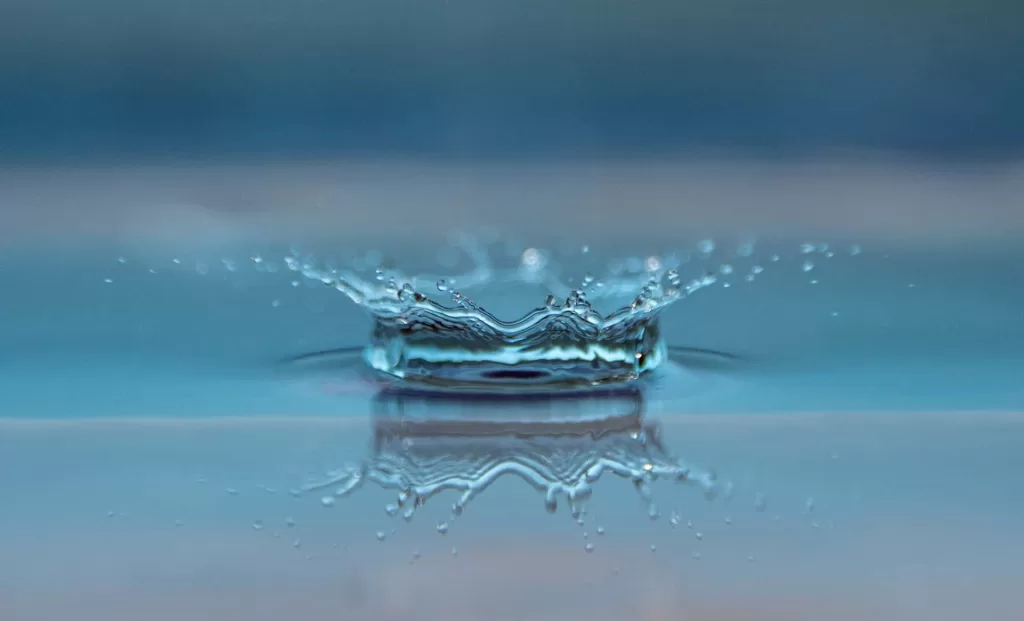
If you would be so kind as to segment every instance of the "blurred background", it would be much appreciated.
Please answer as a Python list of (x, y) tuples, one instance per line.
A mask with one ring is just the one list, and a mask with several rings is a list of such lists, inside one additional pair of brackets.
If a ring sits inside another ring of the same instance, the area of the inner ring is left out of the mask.
[(836, 149), (889, 150), (938, 157), (1004, 157), (1018, 154), (1024, 144), (1024, 18), (1020, 4), (1011, 0), (868, 0), (857, 2), (798, 0), (729, 0), (696, 3), (671, 0), (561, 0), (557, 2), (498, 0), (190, 0), (174, 2), (163, 0), (4, 0), (0, 5), (0, 154), (6, 161), (138, 158), (142, 156), (275, 156), (318, 155), (466, 157), (639, 156), (708, 149), (795, 153)]

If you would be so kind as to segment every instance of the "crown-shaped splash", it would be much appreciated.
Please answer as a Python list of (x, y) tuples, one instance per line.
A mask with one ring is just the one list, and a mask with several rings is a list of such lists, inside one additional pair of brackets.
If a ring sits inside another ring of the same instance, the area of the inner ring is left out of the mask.
[[(552, 253), (534, 247), (497, 253), (474, 238), (462, 236), (457, 243), (473, 265), (456, 275), (410, 275), (394, 267), (363, 265), (373, 276), (362, 276), (357, 269), (326, 269), (296, 253), (285, 260), (290, 269), (341, 291), (368, 312), (372, 321), (371, 339), (364, 351), (365, 364), (387, 379), (410, 387), (431, 390), (481, 392), (540, 392), (585, 390), (631, 382), (659, 368), (666, 360), (667, 350), (659, 322), (660, 314), (669, 305), (717, 282), (717, 275), (700, 269), (698, 276), (684, 281), (679, 268), (690, 259), (689, 253), (635, 257), (610, 262), (598, 273), (581, 269), (579, 275), (563, 278), (571, 262), (555, 263)], [(709, 255), (714, 246), (707, 242), (697, 252)], [(543, 295), (533, 303), (523, 291)], [(495, 308), (504, 309), (510, 318), (500, 319)], [(504, 264), (497, 260), (494, 254), (504, 254)]]

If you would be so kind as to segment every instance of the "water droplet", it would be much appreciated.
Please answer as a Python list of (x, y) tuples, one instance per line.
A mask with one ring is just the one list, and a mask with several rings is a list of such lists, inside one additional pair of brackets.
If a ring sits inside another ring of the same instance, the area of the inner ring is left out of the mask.
[(755, 497), (754, 505), (757, 512), (763, 512), (767, 509), (768, 503), (766, 496), (762, 493), (757, 493)]
[(711, 239), (706, 239), (699, 242), (697, 247), (700, 253), (707, 255), (711, 254), (715, 250), (716, 246), (715, 242)]
[(291, 284), (292, 287), (299, 287), (301, 283), (297, 280), (292, 280), (290, 284)]
[(233, 488), (226, 488), (225, 491), (228, 495), (235, 496), (239, 494), (238, 490)]
[(453, 557), (457, 557), (458, 555), (458, 551), (456, 547), (452, 547), (451, 552), (451, 553)]
[(850, 248), (850, 255), (855, 256), (860, 255), (862, 251), (861, 246), (857, 245), (852, 245)]
[(103, 279), (104, 283), (110, 284), (114, 282), (113, 279), (108, 277)]
[(280, 299), (275, 299), (271, 301), (271, 306), (275, 308), (279, 307), (281, 303)]
[(376, 539), (379, 541), (385, 541), (386, 539), (386, 534), (382, 531), (377, 531), (375, 535)]
[(602, 536), (606, 533), (604, 527), (599, 526), (596, 530), (597, 535)]
[(803, 272), (809, 272), (814, 269), (814, 264), (812, 261), (808, 260), (802, 264), (802, 268)]
[[(254, 255), (251, 257), (251, 261), (255, 264), (259, 264), (263, 263), (263, 258), (259, 255)], [(174, 262), (178, 262), (177, 258)]]
[(695, 534), (696, 539), (700, 541), (701, 540), (703, 539), (703, 533), (698, 531)]
[(780, 260), (780, 256), (776, 254), (775, 254), (770, 257), (770, 261), (773, 262), (779, 262)]
[(672, 511), (670, 518), (670, 523), (673, 528), (677, 527), (681, 523), (681, 518), (677, 511)]
[(805, 512), (809, 514), (814, 512), (816, 507), (815, 502), (813, 498), (808, 498), (805, 503)]
[(692, 530), (694, 527), (692, 521), (687, 521), (687, 528)]
[(662, 265), (662, 260), (658, 257), (653, 255), (646, 258), (645, 265), (647, 272), (655, 272), (661, 269)]
[(300, 539), (295, 539), (292, 543), (292, 547), (296, 549), (297, 549), (301, 548), (302, 544)]
[(733, 523), (733, 521), (731, 517), (727, 516), (724, 521), (726, 525), (732, 525)]
[(584, 550), (588, 553), (592, 553), (594, 551), (595, 547), (592, 543), (588, 543), (584, 546)]
[(670, 284), (677, 287), (680, 286), (682, 280), (678, 270), (674, 269), (667, 270), (666, 276)]
[(660, 512), (656, 505), (650, 504), (648, 507), (648, 515), (649, 519), (653, 520), (657, 520), (660, 516)]
[(650, 551), (652, 552), (656, 552), (657, 548), (655, 544), (651, 544), (650, 547)]
[(583, 247), (582, 245), (581, 251), (584, 255), (585, 254), (589, 253), (590, 249), (589, 246), (585, 245)]
[(540, 267), (542, 258), (540, 252), (535, 248), (527, 248), (521, 255), (521, 264), (528, 269), (535, 269)]
[(178, 258), (173, 258), (172, 261), (174, 264), (179, 265), (181, 264), (181, 260)]
[(294, 519), (291, 517), (286, 517), (285, 522), (286, 526), (290, 528), (295, 527), (296, 523)]
[(330, 507), (334, 506), (335, 502), (335, 498), (331, 496), (323, 496), (321, 499), (322, 506), (326, 507)]
[(755, 557), (753, 555), (749, 555), (747, 558), (747, 561), (751, 563), (755, 561)]
[(754, 248), (753, 244), (742, 244), (738, 247), (737, 252), (738, 256), (743, 257), (750, 257), (753, 253)]
[(755, 275), (757, 275), (761, 274), (764, 270), (763, 266), (759, 265), (754, 265), (751, 269), (751, 273)]
[(258, 531), (263, 529), (264, 527), (262, 520), (255, 520), (252, 524), (253, 529)]
[(399, 505), (392, 503), (387, 505), (386, 505), (384, 509), (386, 513), (389, 517), (393, 517), (398, 514), (399, 509)]
[(109, 510), (107, 513), (107, 517), (110, 518), (111, 518), (115, 517), (116, 513), (112, 510)]
[(447, 280), (443, 279), (439, 279), (436, 283), (436, 288), (437, 286), (438, 291), (444, 292), (448, 290), (448, 284)]
[(728, 264), (724, 264), (720, 266), (719, 270), (723, 275), (727, 275), (732, 274), (734, 270), (732, 266)]
[(703, 557), (702, 556), (700, 552), (692, 552), (691, 557), (695, 560), (699, 560)]
[(801, 254), (809, 254), (814, 252), (816, 248), (816, 245), (811, 243), (803, 243), (800, 247)]
[(449, 531), (449, 524), (445, 521), (440, 521), (437, 526), (437, 532), (442, 535), (446, 535)]
[(410, 562), (413, 563), (420, 559), (421, 558), (421, 554), (418, 550), (414, 550)]
[(832, 251), (826, 251), (825, 254), (826, 258), (833, 258), (835, 253)]
[(209, 271), (208, 265), (204, 262), (196, 262), (196, 266), (195, 268), (196, 272), (200, 275), (207, 275)]
[(175, 521), (175, 526), (178, 527), (182, 527), (184, 524), (185, 523), (181, 520), (179, 519)]

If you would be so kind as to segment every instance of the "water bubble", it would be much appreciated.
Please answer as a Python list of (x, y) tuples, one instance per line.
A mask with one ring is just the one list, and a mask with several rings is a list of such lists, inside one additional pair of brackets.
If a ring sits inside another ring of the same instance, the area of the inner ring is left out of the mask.
[(335, 498), (330, 496), (323, 496), (321, 499), (322, 506), (326, 507), (330, 507), (334, 506), (335, 502)]
[(536, 269), (541, 267), (542, 257), (539, 251), (535, 248), (528, 248), (521, 254), (521, 262), (522, 266), (528, 269)]
[(264, 525), (262, 521), (260, 520), (255, 520), (252, 524), (253, 529), (258, 531), (263, 529)]
[(716, 246), (715, 242), (711, 239), (705, 239), (698, 243), (698, 249), (700, 253), (707, 255), (711, 254), (715, 250)]
[(803, 263), (802, 268), (803, 272), (809, 272), (814, 269), (814, 264), (812, 261), (808, 260)]
[(437, 286), (438, 291), (444, 292), (448, 290), (448, 284), (447, 280), (443, 279), (439, 279), (436, 283), (436, 288)]
[(196, 272), (200, 275), (204, 275), (208, 274), (209, 270), (208, 266), (205, 262), (197, 261), (195, 268)]
[(383, 531), (377, 531), (375, 535), (376, 539), (379, 541), (385, 541), (387, 536), (386, 535)]
[(449, 524), (445, 521), (440, 521), (437, 526), (437, 532), (442, 535), (446, 535), (449, 531)]
[(592, 553), (594, 551), (595, 547), (592, 543), (588, 543), (584, 546), (584, 550), (588, 553)]

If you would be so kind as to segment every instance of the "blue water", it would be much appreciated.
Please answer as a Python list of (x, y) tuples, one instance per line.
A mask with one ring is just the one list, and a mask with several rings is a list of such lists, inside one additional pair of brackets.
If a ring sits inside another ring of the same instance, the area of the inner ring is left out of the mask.
[[(7, 619), (367, 619), (923, 619), (1014, 619), (1022, 544), (1017, 474), (1024, 468), (1024, 388), (1018, 378), (1024, 351), (1024, 294), (1016, 284), (1024, 258), (1013, 245), (939, 249), (868, 240), (857, 257), (840, 252), (804, 273), (798, 246), (778, 241), (783, 259), (756, 281), (703, 291), (667, 310), (663, 325), (670, 343), (730, 352), (737, 361), (696, 369), (685, 388), (646, 405), (646, 416), (659, 425), (665, 450), (731, 483), (733, 491), (710, 502), (699, 489), (660, 480), (651, 489), (660, 516), (653, 521), (629, 481), (602, 477), (579, 526), (564, 505), (549, 516), (541, 493), (514, 476), (498, 480), (451, 522), (452, 495), (431, 499), (409, 523), (384, 511), (395, 493), (370, 484), (326, 507), (318, 494), (293, 495), (288, 491), (372, 455), (375, 422), (367, 388), (327, 373), (291, 368), (280, 361), (313, 350), (364, 344), (370, 321), (350, 301), (331, 289), (291, 285), (291, 273), (258, 271), (250, 256), (283, 257), (287, 244), (241, 244), (212, 249), (148, 252), (116, 244), (6, 251), (1, 258), (0, 485), (0, 618)], [(338, 236), (337, 248), (361, 243)]]

